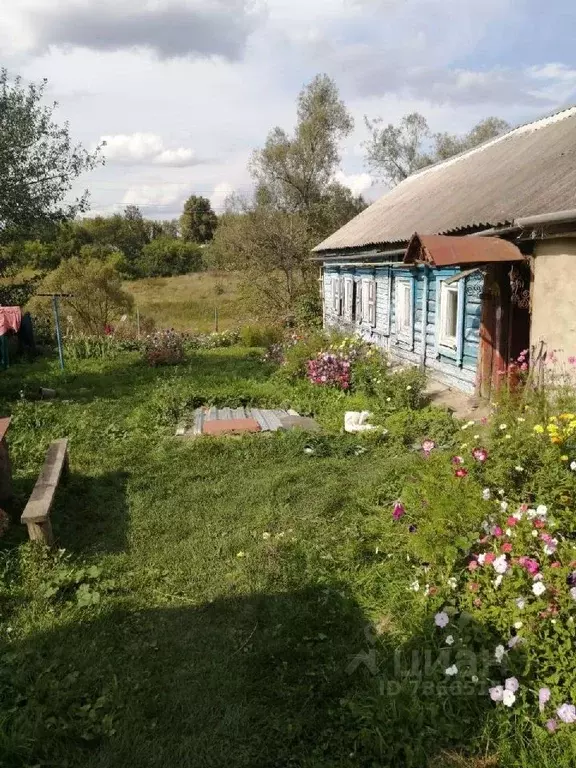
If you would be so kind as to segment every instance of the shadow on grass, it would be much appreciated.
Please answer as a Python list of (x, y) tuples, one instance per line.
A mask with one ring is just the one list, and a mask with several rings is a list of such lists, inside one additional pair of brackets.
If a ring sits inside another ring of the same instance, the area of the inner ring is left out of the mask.
[[(59, 484), (50, 515), (56, 546), (78, 553), (113, 553), (125, 551), (127, 543), (128, 518), (127, 489), (128, 472), (114, 471), (95, 476), (88, 476), (73, 471)], [(26, 527), (20, 523), (20, 518), (37, 480), (37, 475), (16, 478), (13, 483), (14, 497), (4, 504), (13, 524), (4, 543), (8, 546), (16, 545), (28, 539)]]
[[(91, 768), (253, 768), (379, 766), (422, 768), (454, 744), (467, 746), (482, 727), (483, 700), (473, 686), (449, 697), (438, 686), (447, 684), (443, 670), (429, 673), (435, 682), (425, 691), (425, 667), (413, 661), (412, 647), (429, 648), (428, 628), (400, 651), (377, 636), (358, 605), (342, 586), (316, 586), (284, 594), (266, 594), (217, 600), (199, 607), (103, 611), (98, 618), (74, 622), (20, 642), (0, 643), (5, 663), (0, 671), (4, 694), (0, 710), (4, 766), (46, 765)], [(456, 652), (447, 649), (439, 663), (457, 659)], [(441, 757), (443, 766), (456, 765)]]

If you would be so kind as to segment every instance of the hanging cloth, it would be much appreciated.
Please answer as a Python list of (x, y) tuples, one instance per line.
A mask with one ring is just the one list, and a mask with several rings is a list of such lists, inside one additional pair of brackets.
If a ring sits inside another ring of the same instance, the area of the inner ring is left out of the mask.
[(21, 308), (17, 306), (13, 306), (11, 307), (0, 307), (0, 337), (6, 334), (11, 330), (17, 333), (20, 327), (22, 320), (22, 315)]

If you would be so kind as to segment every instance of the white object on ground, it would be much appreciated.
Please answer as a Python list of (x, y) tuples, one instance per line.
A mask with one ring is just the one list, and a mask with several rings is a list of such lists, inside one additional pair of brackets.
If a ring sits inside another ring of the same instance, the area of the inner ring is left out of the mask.
[(358, 412), (354, 411), (349, 411), (345, 413), (344, 420), (344, 428), (346, 432), (359, 432), (374, 430), (376, 427), (368, 423), (368, 420), (372, 414), (367, 411)]

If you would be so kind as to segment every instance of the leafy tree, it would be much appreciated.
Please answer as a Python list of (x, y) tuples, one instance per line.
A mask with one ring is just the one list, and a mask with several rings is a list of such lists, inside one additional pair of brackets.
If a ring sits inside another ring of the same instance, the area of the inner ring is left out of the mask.
[(340, 161), (339, 142), (352, 132), (353, 120), (340, 98), (334, 81), (326, 75), (318, 75), (302, 91), (298, 98), (296, 129), (293, 136), (289, 136), (282, 128), (276, 127), (270, 133), (263, 148), (254, 152), (251, 162), (251, 171), (260, 188), (259, 195), (281, 210), (292, 212), (307, 212), (320, 201), (327, 187), (331, 184)]
[(365, 202), (333, 179), (340, 162), (339, 142), (351, 132), (353, 123), (333, 81), (325, 75), (318, 75), (299, 95), (297, 109), (297, 123), (293, 136), (278, 127), (271, 131), (263, 148), (254, 152), (249, 169), (258, 184), (253, 199), (234, 198), (229, 201), (226, 214), (221, 218), (209, 256), (218, 266), (239, 270), (244, 278), (244, 291), (255, 313), (267, 319), (282, 319), (287, 322), (299, 314), (299, 307), (318, 307), (317, 267), (310, 259), (310, 249), (331, 232), (343, 225), (365, 207)]
[(87, 208), (87, 192), (71, 203), (64, 201), (75, 179), (83, 172), (94, 168), (99, 162), (99, 150), (91, 154), (79, 145), (73, 145), (67, 124), (60, 126), (52, 120), (56, 104), (48, 105), (42, 104), (47, 81), (24, 86), (19, 77), (11, 81), (3, 68), (0, 72), (0, 237), (5, 241), (43, 224), (70, 218)]
[(490, 117), (481, 121), (466, 134), (462, 136), (446, 133), (431, 134), (426, 120), (420, 113), (412, 113), (405, 116), (398, 125), (389, 124), (384, 126), (382, 117), (372, 120), (365, 118), (366, 125), (370, 132), (370, 138), (365, 144), (367, 152), (367, 162), (370, 169), (392, 185), (396, 185), (416, 171), (433, 163), (444, 160), (497, 136), (509, 129), (508, 123), (496, 117)]
[[(133, 299), (122, 287), (122, 277), (113, 264), (96, 259), (85, 260), (77, 257), (73, 257), (62, 262), (58, 268), (47, 275), (40, 285), (39, 293), (54, 293), (71, 294), (68, 298), (62, 298), (62, 306), (69, 325), (76, 331), (98, 336), (105, 334), (105, 328), (123, 314), (130, 311), (133, 305)], [(51, 306), (49, 300), (36, 296), (31, 302), (31, 308), (39, 317), (51, 318)]]
[(228, 212), (222, 216), (211, 249), (212, 257), (217, 266), (240, 271), (243, 277), (243, 291), (256, 316), (275, 321), (288, 321), (294, 314), (296, 306), (303, 296), (318, 292), (316, 271), (310, 260), (310, 235), (306, 220), (301, 214), (277, 210), (270, 206), (255, 205), (250, 201), (236, 200), (236, 212)]
[(209, 242), (213, 237), (217, 226), (218, 220), (216, 215), (212, 209), (210, 202), (207, 198), (200, 196), (192, 195), (186, 200), (180, 222), (180, 231), (183, 238), (188, 241), (203, 244)]
[(164, 236), (156, 238), (144, 246), (139, 264), (140, 272), (143, 276), (168, 276), (185, 274), (202, 270), (202, 249), (197, 243), (189, 242)]

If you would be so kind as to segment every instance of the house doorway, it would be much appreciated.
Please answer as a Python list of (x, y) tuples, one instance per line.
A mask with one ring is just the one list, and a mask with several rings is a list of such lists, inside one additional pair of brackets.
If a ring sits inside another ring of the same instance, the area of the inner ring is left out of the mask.
[(482, 295), (482, 318), (480, 330), (480, 347), (477, 390), (482, 397), (490, 398), (507, 380), (508, 365), (517, 359), (521, 352), (529, 348), (530, 328), (530, 266), (528, 262), (490, 264), (485, 271), (484, 289)]

